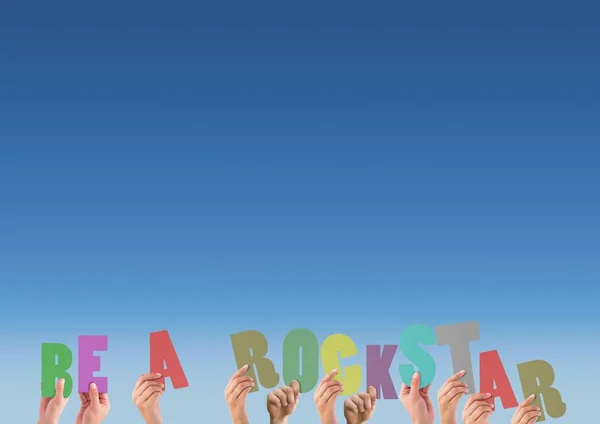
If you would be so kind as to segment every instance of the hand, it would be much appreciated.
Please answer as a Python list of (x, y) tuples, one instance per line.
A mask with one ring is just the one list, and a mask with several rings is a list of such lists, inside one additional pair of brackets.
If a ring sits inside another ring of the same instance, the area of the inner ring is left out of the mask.
[(224, 391), (226, 400), (229, 408), (233, 424), (248, 424), (249, 421), (246, 410), (246, 399), (249, 392), (255, 384), (252, 378), (243, 375), (248, 369), (248, 365), (245, 365), (234, 373), (230, 379), (227, 386)]
[(107, 416), (110, 410), (110, 404), (107, 393), (99, 393), (95, 383), (91, 383), (89, 387), (89, 393), (80, 393), (79, 395), (81, 403), (80, 409), (76, 419), (76, 424), (100, 424)]
[(420, 390), (420, 374), (416, 371), (413, 375), (410, 388), (405, 384), (403, 384), (399, 395), (400, 400), (409, 414), (413, 424), (434, 424), (434, 412), (432, 403), (429, 396), (430, 385)]
[(532, 424), (536, 423), (541, 414), (540, 408), (531, 404), (535, 398), (535, 394), (532, 394), (521, 403), (518, 407), (511, 421), (511, 424)]
[(337, 420), (335, 416), (335, 402), (338, 396), (343, 392), (343, 384), (333, 378), (338, 374), (338, 370), (335, 369), (327, 374), (321, 381), (315, 392), (314, 399), (319, 418), (320, 418), (321, 424), (337, 424)]
[(162, 374), (156, 373), (147, 373), (139, 377), (133, 390), (132, 395), (132, 399), (142, 416), (146, 424), (162, 424), (162, 419), (159, 400), (165, 390), (165, 386), (159, 382)]
[(299, 383), (295, 380), (291, 382), (290, 386), (283, 386), (269, 393), (267, 397), (267, 409), (269, 413), (271, 424), (282, 424), (286, 422), (288, 416), (292, 415), (298, 405), (299, 397)]
[(369, 386), (366, 392), (357, 393), (346, 399), (344, 403), (344, 414), (347, 424), (364, 424), (371, 418), (375, 410), (377, 396), (377, 392), (375, 386)]
[(488, 401), (491, 396), (489, 393), (479, 393), (471, 396), (467, 401), (463, 410), (462, 420), (464, 424), (487, 424), (489, 419), (493, 412), (495, 406)]
[(456, 424), (457, 421), (456, 416), (456, 411), (458, 404), (461, 399), (468, 391), (467, 384), (459, 380), (467, 373), (465, 371), (461, 371), (455, 374), (448, 379), (441, 388), (438, 393), (438, 402), (441, 418), (441, 424)]
[(54, 397), (50, 398), (42, 398), (40, 402), (38, 424), (57, 424), (62, 413), (67, 405), (68, 399), (64, 397), (64, 390), (65, 380), (61, 378), (58, 381), (56, 385), (56, 393)]

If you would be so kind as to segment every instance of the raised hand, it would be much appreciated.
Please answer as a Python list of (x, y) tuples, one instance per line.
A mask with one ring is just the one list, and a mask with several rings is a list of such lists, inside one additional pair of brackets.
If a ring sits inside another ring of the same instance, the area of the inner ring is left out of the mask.
[(456, 424), (457, 420), (456, 413), (458, 404), (464, 395), (468, 392), (468, 388), (466, 384), (459, 379), (465, 375), (465, 371), (460, 371), (449, 378), (439, 390), (437, 399), (441, 417), (441, 424)]
[(95, 383), (91, 383), (89, 387), (89, 393), (80, 393), (79, 395), (81, 403), (80, 409), (76, 418), (76, 424), (101, 424), (108, 414), (110, 410), (110, 404), (107, 393), (99, 393)]
[(521, 403), (518, 407), (513, 417), (512, 416), (511, 424), (532, 424), (536, 423), (541, 414), (540, 408), (531, 404), (535, 398), (535, 394), (532, 394)]
[(249, 421), (246, 410), (246, 399), (248, 394), (254, 385), (255, 384), (252, 378), (243, 375), (248, 369), (248, 365), (245, 365), (234, 373), (230, 379), (224, 391), (233, 424), (248, 424)]
[(295, 380), (288, 386), (283, 386), (270, 392), (267, 397), (267, 408), (270, 418), (270, 424), (282, 424), (287, 422), (287, 417), (293, 414), (298, 404), (300, 394), (299, 393), (299, 383)]
[(417, 371), (413, 375), (410, 388), (405, 384), (403, 384), (399, 395), (400, 400), (409, 414), (412, 422), (412, 424), (434, 424), (434, 412), (432, 403), (429, 396), (430, 385), (420, 390), (420, 375)]
[(347, 424), (364, 424), (372, 417), (375, 410), (377, 395), (375, 387), (369, 386), (366, 392), (357, 393), (346, 399), (344, 403), (344, 414)]
[(337, 424), (337, 420), (335, 416), (335, 402), (338, 397), (343, 391), (343, 384), (333, 378), (338, 374), (338, 370), (334, 369), (323, 378), (315, 391), (314, 400), (321, 424)]
[(56, 385), (56, 392), (54, 397), (50, 398), (41, 398), (39, 409), (38, 424), (57, 424), (62, 413), (67, 405), (68, 399), (64, 397), (64, 390), (65, 380), (61, 378), (58, 381)]
[(465, 405), (463, 412), (462, 419), (464, 424), (487, 424), (495, 408), (488, 400), (492, 395), (488, 393), (478, 393), (470, 396)]
[(142, 416), (146, 424), (162, 424), (162, 419), (159, 400), (164, 392), (165, 388), (164, 384), (160, 383), (161, 374), (157, 373), (147, 373), (139, 377), (133, 390), (132, 395), (132, 399)]

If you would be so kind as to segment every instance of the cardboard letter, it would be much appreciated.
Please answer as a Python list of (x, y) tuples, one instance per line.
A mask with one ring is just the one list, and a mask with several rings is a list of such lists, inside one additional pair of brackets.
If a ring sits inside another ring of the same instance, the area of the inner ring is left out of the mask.
[(470, 348), (469, 343), (480, 339), (479, 327), (477, 322), (473, 321), (451, 325), (440, 326), (436, 327), (437, 345), (449, 345), (454, 373), (464, 370), (466, 371), (465, 375), (462, 377), (462, 381), (467, 384), (472, 393), (476, 393), (476, 388), (473, 375)]
[(377, 399), (381, 398), (383, 393), (383, 399), (397, 399), (398, 395), (392, 381), (389, 371), (391, 364), (398, 346), (396, 345), (384, 345), (382, 351), (380, 345), (367, 345), (367, 386), (374, 386), (377, 391)]
[(107, 336), (79, 336), (78, 341), (78, 365), (79, 370), (78, 377), (78, 385), (80, 393), (88, 393), (90, 383), (94, 382), (97, 386), (99, 393), (108, 393), (107, 377), (95, 377), (94, 372), (101, 370), (100, 357), (94, 355), (95, 351), (107, 351)]
[(174, 389), (184, 388), (189, 386), (187, 379), (167, 330), (150, 333), (150, 372), (163, 374), (159, 381), (166, 386), (165, 382), (165, 378), (170, 377)]
[(498, 352), (495, 350), (480, 353), (480, 393), (492, 393), (492, 397), (488, 400), (492, 405), (496, 404), (494, 398), (499, 397), (501, 400), (503, 408), (506, 409), (517, 407), (518, 403), (511, 385), (500, 358)]
[[(253, 330), (249, 330), (244, 332), (233, 334), (230, 336), (238, 370), (245, 365), (249, 366), (248, 371), (244, 374), (250, 377), (257, 381), (254, 370), (255, 365), (260, 383), (264, 388), (273, 388), (278, 384), (280, 376), (275, 370), (274, 364), (266, 356), (268, 349), (268, 343), (266, 337), (260, 332)], [(258, 391), (258, 385), (256, 383), (251, 392)]]
[[(558, 418), (565, 415), (567, 408), (566, 403), (563, 402), (561, 394), (556, 388), (552, 387), (555, 381), (555, 376), (553, 368), (551, 364), (542, 360), (536, 360), (528, 362), (517, 364), (518, 370), (523, 391), (525, 398), (529, 397), (532, 393), (536, 395), (532, 404), (540, 408), (542, 414), (537, 421), (540, 422), (545, 420), (544, 407), (545, 406), (547, 414), (552, 418)], [(544, 406), (542, 403), (543, 396)]]
[(321, 347), (321, 359), (323, 366), (324, 372), (328, 373), (335, 369), (340, 370), (335, 378), (343, 383), (344, 389), (341, 395), (349, 395), (357, 392), (360, 388), (362, 381), (362, 367), (358, 364), (341, 368), (340, 362), (338, 356), (344, 359), (358, 354), (357, 347), (351, 338), (344, 334), (333, 334), (325, 339)]
[(66, 345), (58, 343), (43, 343), (41, 346), (41, 363), (42, 385), (42, 397), (47, 398), (55, 397), (56, 389), (55, 385), (58, 378), (64, 378), (65, 382), (63, 397), (69, 397), (73, 388), (73, 383), (71, 375), (67, 372), (72, 364), (73, 356), (71, 351)]
[[(305, 393), (311, 391), (316, 385), (318, 381), (319, 369), (319, 343), (314, 333), (306, 329), (295, 329), (287, 334), (283, 343), (283, 376), (284, 384), (288, 385), (294, 380), (298, 381), (300, 388), (300, 393)], [(302, 350), (302, 357), (300, 357), (300, 350)]]
[[(414, 325), (406, 328), (401, 334), (399, 346), (404, 356), (416, 366), (420, 374), (420, 389), (427, 386), (434, 380), (436, 369), (436, 365), (431, 355), (420, 347), (419, 343), (426, 345), (436, 345), (436, 339), (435, 331), (430, 327), (423, 325)], [(415, 370), (412, 364), (403, 364), (399, 366), (399, 370), (402, 381), (409, 387)]]

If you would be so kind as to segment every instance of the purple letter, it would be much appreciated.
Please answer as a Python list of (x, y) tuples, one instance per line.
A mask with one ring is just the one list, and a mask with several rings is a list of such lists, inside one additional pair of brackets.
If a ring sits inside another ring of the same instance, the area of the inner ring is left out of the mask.
[(367, 345), (367, 386), (374, 386), (377, 391), (377, 399), (381, 398), (381, 391), (383, 391), (383, 399), (397, 399), (398, 397), (389, 373), (390, 366), (398, 346), (396, 345), (383, 345), (383, 351), (380, 350), (380, 345)]
[(94, 356), (95, 351), (107, 351), (107, 336), (79, 336), (78, 346), (79, 358), (78, 356), (79, 380), (79, 393), (89, 393), (89, 385), (93, 382), (97, 385), (99, 393), (108, 393), (107, 377), (95, 377), (93, 372), (100, 371), (100, 357)]

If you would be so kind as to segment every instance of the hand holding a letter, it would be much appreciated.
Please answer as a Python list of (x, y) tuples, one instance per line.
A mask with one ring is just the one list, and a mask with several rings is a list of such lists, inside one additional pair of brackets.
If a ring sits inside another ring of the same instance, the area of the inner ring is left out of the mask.
[(467, 401), (463, 410), (463, 414), (462, 419), (464, 424), (487, 424), (494, 410), (494, 406), (487, 400), (491, 398), (491, 394), (487, 393), (479, 393), (471, 396)]
[(267, 397), (267, 409), (269, 413), (271, 424), (283, 424), (287, 422), (287, 417), (293, 414), (298, 404), (299, 398), (299, 383), (295, 380), (288, 386), (284, 386), (269, 393)]
[(430, 385), (420, 389), (420, 374), (416, 371), (413, 375), (410, 388), (405, 384), (403, 384), (399, 395), (400, 400), (409, 414), (412, 422), (412, 424), (434, 424), (434, 412), (433, 405), (429, 396)]
[(315, 392), (314, 399), (321, 424), (337, 424), (337, 420), (335, 416), (335, 402), (337, 398), (343, 391), (343, 384), (333, 378), (338, 374), (338, 370), (334, 369), (323, 378), (319, 384)]
[(224, 391), (226, 400), (228, 405), (233, 424), (248, 424), (249, 422), (246, 409), (246, 399), (249, 392), (255, 384), (252, 378), (244, 375), (244, 374), (248, 369), (248, 365), (245, 365), (234, 373), (230, 379), (227, 386)]
[(137, 381), (132, 394), (132, 399), (142, 416), (146, 424), (162, 424), (162, 419), (159, 400), (165, 389), (164, 384), (160, 383), (161, 374), (157, 373), (148, 373), (142, 375)]
[(38, 424), (57, 424), (62, 413), (67, 405), (68, 399), (64, 397), (64, 390), (65, 380), (61, 378), (58, 381), (56, 385), (56, 392), (54, 397), (50, 398), (42, 398), (40, 402)]
[(461, 371), (455, 374), (448, 379), (441, 388), (438, 393), (438, 402), (441, 418), (441, 424), (456, 424), (457, 422), (456, 413), (458, 404), (462, 398), (468, 391), (467, 384), (459, 380), (465, 375), (465, 371)]

